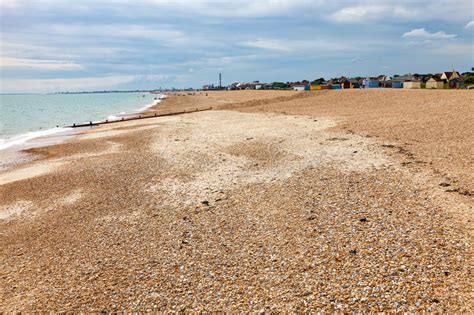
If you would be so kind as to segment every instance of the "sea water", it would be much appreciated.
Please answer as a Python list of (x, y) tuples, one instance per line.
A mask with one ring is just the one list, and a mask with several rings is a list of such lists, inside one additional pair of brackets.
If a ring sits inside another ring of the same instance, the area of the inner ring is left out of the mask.
[(62, 132), (69, 130), (65, 126), (76, 124), (118, 119), (125, 115), (136, 113), (142, 111), (158, 102), (155, 98), (159, 98), (160, 95), (148, 93), (130, 92), (132, 93), (103, 93), (69, 94), (25, 95), (0, 95), (0, 150), (14, 146), (35, 138)]

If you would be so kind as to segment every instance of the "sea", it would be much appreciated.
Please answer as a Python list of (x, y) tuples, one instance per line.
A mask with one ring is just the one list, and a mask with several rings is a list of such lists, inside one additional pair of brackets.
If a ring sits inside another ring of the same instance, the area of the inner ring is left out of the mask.
[(49, 136), (57, 133), (66, 132), (72, 128), (65, 127), (76, 124), (111, 120), (118, 120), (124, 116), (138, 113), (158, 103), (160, 95), (144, 92), (121, 92), (118, 93), (49, 94), (0, 95), (0, 150), (20, 145), (35, 138)]

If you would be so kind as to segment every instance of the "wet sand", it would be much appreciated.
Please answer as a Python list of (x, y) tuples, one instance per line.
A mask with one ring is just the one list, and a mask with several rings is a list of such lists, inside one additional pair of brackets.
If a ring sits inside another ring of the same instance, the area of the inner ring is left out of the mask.
[[(0, 260), (3, 267), (0, 284), (0, 309), (7, 311), (198, 310), (255, 311), (416, 311), (471, 312), (472, 218), (472, 136), (473, 94), (468, 91), (387, 91), (382, 90), (309, 93), (266, 91), (219, 92), (184, 96), (173, 95), (154, 110), (162, 111), (213, 106), (215, 110), (179, 116), (162, 117), (100, 126), (60, 144), (29, 150), (39, 158), (0, 175)], [(430, 156), (433, 146), (443, 148), (442, 153)], [(11, 180), (15, 172), (28, 175)]]

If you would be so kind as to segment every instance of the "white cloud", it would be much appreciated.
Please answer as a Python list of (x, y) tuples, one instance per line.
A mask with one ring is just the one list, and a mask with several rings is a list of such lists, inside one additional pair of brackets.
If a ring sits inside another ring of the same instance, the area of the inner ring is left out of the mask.
[(286, 41), (271, 39), (255, 39), (257, 40), (241, 42), (240, 44), (243, 46), (247, 47), (264, 49), (268, 50), (285, 51), (290, 51), (291, 49)]
[(403, 18), (409, 18), (414, 16), (413, 12), (401, 6), (387, 5), (358, 5), (360, 6), (345, 7), (337, 11), (330, 16), (331, 19), (337, 22), (346, 23), (352, 23), (357, 22), (370, 21), (382, 18), (388, 16), (398, 17)]
[(358, 5), (347, 5), (343, 2), (335, 7), (333, 13), (329, 15), (329, 19), (335, 22), (342, 23), (355, 23), (387, 20), (404, 21), (423, 21), (438, 20), (451, 22), (454, 20), (465, 19), (472, 18), (472, 0), (431, 0), (428, 6), (426, 2), (420, 1), (411, 1), (399, 0), (395, 2), (381, 1), (377, 5), (372, 1), (360, 0)]
[(323, 0), (308, 0), (304, 1), (286, 0), (267, 0), (263, 1), (247, 0), (232, 1), (224, 0), (205, 1), (199, 0), (178, 0), (174, 1), (164, 0), (155, 0), (154, 3), (159, 7), (182, 13), (186, 13), (217, 17), (235, 17), (250, 18), (276, 16), (287, 16), (292, 13), (299, 12), (309, 9), (314, 9), (327, 2)]
[(474, 20), (469, 22), (465, 25), (465, 28), (474, 28)]
[(408, 32), (404, 33), (401, 37), (415, 40), (450, 40), (455, 38), (458, 36), (455, 34), (448, 34), (443, 31), (439, 31), (435, 33), (431, 33), (422, 28), (419, 29), (414, 29)]
[(0, 0), (0, 7), (14, 7), (18, 5), (18, 1), (16, 0)]
[(363, 51), (370, 50), (381, 45), (386, 47), (390, 44), (374, 40), (364, 40), (363, 43), (359, 40), (345, 40), (343, 41), (332, 38), (297, 39), (264, 39), (260, 38), (255, 40), (240, 42), (239, 45), (241, 46), (262, 49), (272, 51), (276, 53), (300, 54), (301, 52), (318, 53), (328, 52), (332, 53), (336, 52), (355, 51)]
[(138, 39), (161, 40), (176, 40), (186, 36), (183, 32), (173, 29), (168, 26), (148, 26), (137, 24), (53, 24), (51, 25), (43, 25), (38, 27), (42, 32), (46, 32), (51, 34), (67, 36), (95, 37), (114, 38), (127, 38)]
[(0, 68), (23, 69), (49, 70), (53, 71), (58, 70), (62, 71), (79, 70), (83, 68), (82, 66), (76, 63), (66, 61), (50, 60), (46, 60), (28, 59), (20, 58), (0, 57)]

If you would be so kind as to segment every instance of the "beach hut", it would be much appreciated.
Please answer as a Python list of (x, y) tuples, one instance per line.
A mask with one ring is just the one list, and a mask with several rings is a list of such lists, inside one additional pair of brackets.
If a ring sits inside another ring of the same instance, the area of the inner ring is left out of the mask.
[(386, 75), (382, 75), (376, 78), (379, 82), (379, 86), (389, 88), (387, 87), (391, 87), (391, 77)]
[(305, 91), (306, 87), (305, 85), (294, 85), (293, 88), (294, 91)]
[(461, 89), (465, 88), (465, 81), (460, 78), (454, 78), (449, 81), (449, 88), (456, 89)]
[(403, 82), (403, 88), (406, 89), (420, 89), (421, 87), (421, 82), (419, 81), (412, 80), (408, 80)]
[(350, 79), (349, 82), (350, 80), (350, 84), (351, 88), (356, 89), (356, 88), (360, 88), (360, 82), (356, 79)]
[(348, 78), (344, 77), (342, 77), (339, 81), (339, 82), (341, 85), (341, 89), (348, 89), (352, 88), (352, 86), (351, 82)]
[(311, 91), (318, 90), (326, 90), (331, 88), (331, 86), (327, 84), (312, 84), (310, 85), (310, 89)]
[(401, 81), (392, 81), (392, 86), (390, 87), (395, 88), (403, 88), (403, 82)]
[(378, 88), (379, 86), (379, 81), (377, 79), (367, 78), (363, 80), (362, 84), (364, 88)]
[(444, 88), (444, 84), (443, 80), (440, 79), (435, 77), (431, 77), (431, 78), (427, 80), (426, 84), (426, 88), (429, 89), (442, 89)]
[(331, 89), (333, 90), (337, 90), (342, 89), (342, 85), (339, 83), (335, 83), (331, 84)]

